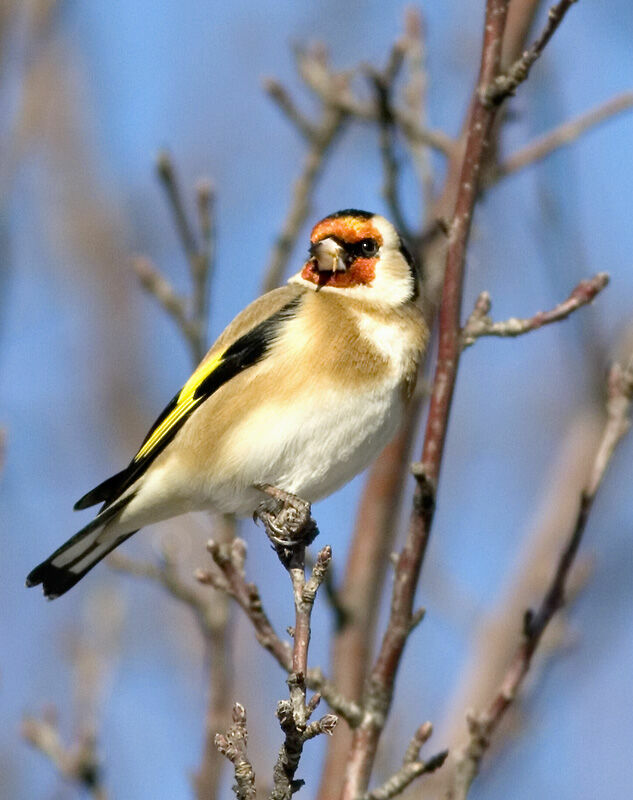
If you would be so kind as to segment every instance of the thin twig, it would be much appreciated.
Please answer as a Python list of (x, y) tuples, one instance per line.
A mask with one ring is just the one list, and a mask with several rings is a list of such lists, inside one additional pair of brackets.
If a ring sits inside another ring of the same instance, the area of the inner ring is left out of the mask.
[(264, 90), (277, 105), (290, 122), (302, 135), (306, 141), (311, 142), (317, 137), (317, 128), (313, 122), (299, 109), (286, 88), (277, 80), (273, 78), (266, 78), (263, 83)]
[(197, 328), (200, 339), (200, 357), (204, 354), (209, 320), (209, 290), (213, 276), (215, 261), (215, 243), (216, 239), (215, 222), (215, 193), (211, 182), (204, 179), (199, 181), (196, 187), (196, 196), (199, 227), (202, 243), (191, 264), (191, 269), (193, 286), (191, 315), (193, 321)]
[(196, 192), (199, 237), (194, 231), (194, 226), (190, 221), (186, 212), (174, 165), (170, 155), (164, 151), (159, 154), (157, 161), (157, 173), (164, 189), (182, 247), (189, 266), (192, 288), (190, 297), (186, 299), (179, 296), (168, 281), (147, 258), (135, 259), (134, 267), (144, 289), (155, 298), (166, 312), (177, 324), (190, 350), (193, 362), (196, 366), (206, 352), (206, 333), (209, 321), (209, 288), (214, 266), (214, 196), (211, 184), (207, 181), (199, 182)]
[(197, 257), (199, 250), (197, 242), (184, 207), (184, 203), (172, 159), (169, 153), (162, 150), (157, 156), (156, 169), (170, 206), (182, 247), (190, 263), (194, 262)]
[(182, 297), (178, 295), (169, 282), (147, 257), (138, 257), (133, 260), (133, 268), (143, 288), (152, 295), (167, 314), (175, 321), (189, 345), (193, 346), (197, 332), (187, 316), (186, 303)]
[(255, 800), (256, 795), (255, 774), (247, 753), (247, 745), (248, 739), (246, 711), (240, 703), (234, 703), (232, 717), (232, 724), (225, 734), (217, 733), (214, 738), (215, 748), (234, 765), (235, 784), (233, 788), (237, 800)]
[(414, 237), (405, 218), (399, 196), (398, 187), (400, 167), (395, 151), (395, 122), (393, 114), (391, 97), (395, 81), (404, 60), (404, 48), (399, 42), (394, 45), (386, 68), (382, 71), (372, 69), (368, 70), (369, 77), (374, 90), (376, 106), (378, 110), (378, 121), (380, 148), (383, 167), (383, 194), (394, 222), (399, 231), (408, 241), (412, 241)]
[[(291, 578), (295, 609), (295, 624), (292, 630), (293, 644), (288, 666), (289, 699), (280, 701), (276, 713), (285, 737), (273, 770), (273, 787), (269, 800), (289, 800), (304, 782), (295, 778), (305, 742), (320, 734), (331, 734), (336, 723), (334, 715), (327, 715), (317, 722), (309, 725), (310, 717), (317, 707), (322, 696), (317, 693), (307, 702), (308, 652), (309, 648), (311, 616), (317, 591), (325, 579), (331, 560), (331, 549), (328, 545), (319, 552), (308, 581), (305, 572), (305, 559), (306, 547), (314, 537), (316, 526), (311, 516), (309, 504), (274, 487), (263, 485), (257, 488), (284, 502), (282, 508), (276, 513), (267, 509), (258, 512), (282, 564), (287, 570)], [(256, 588), (246, 586), (244, 575), (245, 546), (241, 543), (222, 550), (210, 541), (208, 548), (217, 570), (198, 574), (198, 580), (211, 584), (231, 595), (239, 602), (251, 619), (257, 631), (262, 634), (260, 641), (286, 663), (287, 657), (286, 649), (275, 634), (263, 611)], [(238, 797), (247, 797), (240, 793), (238, 784), (234, 789)], [(258, 603), (252, 604), (255, 596)]]
[(406, 750), (401, 768), (379, 787), (363, 795), (360, 800), (390, 800), (400, 794), (419, 776), (433, 772), (442, 766), (448, 754), (446, 750), (435, 755), (426, 761), (420, 760), (420, 749), (430, 737), (433, 729), (430, 722), (426, 722), (417, 729)]
[(523, 637), (506, 672), (496, 695), (486, 710), (480, 714), (470, 714), (468, 718), (470, 740), (458, 758), (453, 786), (450, 796), (453, 800), (465, 800), (471, 785), (478, 773), (483, 756), (490, 744), (491, 738), (509, 707), (513, 703), (529, 669), (534, 654), (551, 619), (564, 603), (568, 575), (578, 551), (595, 498), (617, 445), (630, 428), (630, 416), (633, 397), (633, 358), (624, 369), (617, 363), (611, 368), (608, 379), (607, 418), (602, 437), (597, 449), (589, 478), (579, 500), (576, 520), (566, 545), (561, 553), (551, 581), (537, 611), (525, 613), (523, 625)]
[[(404, 53), (409, 75), (408, 82), (404, 88), (405, 107), (409, 116), (418, 120), (423, 127), (427, 128), (427, 98), (429, 82), (426, 61), (425, 25), (420, 9), (411, 7), (405, 10), (405, 31), (403, 41)], [(406, 138), (421, 187), (423, 210), (423, 229), (428, 228), (432, 221), (431, 217), (434, 198), (434, 177), (431, 148), (415, 139)]]
[(516, 337), (537, 329), (545, 325), (565, 319), (582, 306), (589, 304), (609, 282), (609, 277), (607, 273), (599, 273), (592, 278), (581, 281), (573, 290), (567, 299), (549, 311), (539, 312), (528, 319), (511, 318), (502, 322), (493, 322), (488, 315), (491, 308), (491, 300), (488, 292), (482, 292), (477, 299), (475, 306), (462, 331), (462, 345), (464, 349), (473, 344), (478, 338), (488, 336), (503, 337)]
[[(237, 537), (233, 542), (229, 551), (210, 540), (207, 546), (214, 563), (214, 568), (210, 570), (198, 570), (195, 575), (198, 581), (226, 593), (234, 599), (242, 609), (253, 626), (257, 640), (275, 659), (286, 673), (292, 672), (292, 649), (289, 643), (281, 639), (274, 629), (263, 607), (260, 594), (255, 584), (247, 582), (244, 573), (244, 564), (246, 553), (246, 543)], [(345, 698), (332, 682), (327, 679), (320, 668), (310, 668), (306, 675), (306, 684), (310, 689), (319, 692), (333, 710), (351, 725), (359, 724), (361, 713), (357, 704)]]
[(528, 50), (524, 52), (520, 58), (516, 60), (504, 74), (496, 76), (489, 84), (482, 86), (482, 102), (486, 105), (498, 105), (515, 92), (519, 85), (526, 80), (533, 65), (540, 56), (553, 35), (561, 23), (567, 11), (578, 0), (562, 0), (549, 10), (547, 22), (541, 34)]
[(292, 583), (295, 606), (295, 623), (293, 634), (292, 670), (288, 677), (290, 696), (289, 701), (282, 701), (278, 704), (277, 713), (285, 738), (273, 771), (273, 789), (269, 800), (289, 800), (304, 782), (294, 779), (305, 742), (319, 733), (331, 734), (337, 719), (330, 714), (311, 727), (307, 737), (308, 722), (320, 699), (318, 694), (307, 703), (306, 690), (306, 677), (308, 669), (308, 656), (311, 616), (317, 591), (323, 582), (331, 561), (331, 549), (328, 545), (319, 552), (310, 577), (306, 582), (305, 569), (305, 544), (299, 544), (294, 550), (287, 567)]
[(493, 178), (496, 180), (519, 171), (544, 159), (561, 148), (569, 145), (574, 142), (588, 130), (597, 126), (617, 115), (633, 107), (633, 92), (623, 92), (600, 105), (571, 120), (567, 121), (547, 132), (509, 156), (500, 163), (493, 171)]
[(259, 592), (255, 584), (246, 582), (244, 571), (244, 565), (246, 554), (246, 542), (236, 537), (229, 547), (222, 547), (212, 540), (207, 543), (207, 549), (212, 558), (215, 569), (207, 570), (198, 569), (194, 575), (200, 583), (211, 586), (217, 590), (225, 592), (236, 601), (245, 613), (253, 626), (258, 641), (275, 659), (285, 671), (291, 671), (291, 646), (278, 636), (263, 608)]
[(312, 140), (300, 173), (294, 184), (288, 214), (274, 245), (263, 283), (263, 291), (269, 291), (279, 285), (298, 236), (309, 214), (311, 198), (318, 180), (323, 170), (325, 157), (340, 130), (344, 120), (344, 114), (335, 109), (327, 108), (324, 112), (318, 135)]
[(101, 764), (97, 754), (95, 737), (91, 734), (85, 734), (73, 745), (67, 746), (63, 743), (56, 721), (47, 717), (40, 719), (28, 717), (22, 721), (21, 731), (23, 738), (36, 749), (45, 755), (63, 777), (85, 789), (94, 800), (106, 800), (106, 792), (102, 782)]
[[(577, 499), (586, 481), (603, 427), (603, 408), (595, 409), (592, 402), (591, 408), (584, 408), (573, 415), (555, 464), (543, 475), (544, 495), (514, 557), (515, 565), (504, 581), (505, 585), (491, 608), (468, 625), (473, 634), (469, 652), (456, 688), (444, 710), (438, 732), (451, 751), (443, 770), (424, 785), (430, 797), (443, 799), (453, 782), (457, 756), (464, 741), (465, 709), (484, 708), (500, 683), (517, 645), (517, 622), (534, 599), (543, 596), (551, 578), (551, 569), (567, 539), (576, 517)], [(587, 556), (576, 561), (568, 580), (565, 614), (556, 615), (539, 646), (538, 670), (531, 666), (530, 692), (534, 691), (541, 673), (548, 663), (561, 655), (576, 638), (569, 620), (571, 605), (584, 590), (593, 570), (594, 558)], [(520, 698), (508, 712), (487, 755), (488, 768), (513, 741), (530, 727), (530, 710), (527, 706), (527, 684)]]
[(267, 79), (264, 88), (309, 145), (300, 173), (293, 186), (288, 213), (275, 242), (263, 281), (263, 291), (274, 289), (281, 281), (301, 229), (309, 214), (311, 200), (318, 180), (323, 170), (325, 159), (338, 135), (342, 130), (348, 115), (332, 98), (349, 95), (349, 75), (330, 70), (324, 50), (317, 46), (309, 48), (296, 47), (296, 58), (299, 72), (307, 87), (312, 88), (316, 85), (327, 85), (332, 90), (319, 95), (322, 103), (319, 120), (309, 120), (298, 108), (286, 89), (276, 79)]

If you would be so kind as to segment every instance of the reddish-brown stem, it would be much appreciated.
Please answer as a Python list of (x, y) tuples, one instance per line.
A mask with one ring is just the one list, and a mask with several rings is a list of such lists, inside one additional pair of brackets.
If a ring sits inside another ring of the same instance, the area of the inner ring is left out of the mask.
[(466, 143), (453, 219), (450, 227), (445, 274), (439, 320), (439, 351), (422, 459), (422, 471), (418, 477), (410, 526), (406, 542), (397, 565), (388, 626), (376, 662), (370, 675), (362, 722), (355, 732), (342, 794), (343, 800), (354, 800), (367, 789), (378, 743), (392, 699), (395, 676), (411, 625), (415, 590), (428, 539), (433, 512), (435, 488), (439, 474), (449, 414), (461, 348), (460, 313), (466, 247), (479, 186), (481, 168), (496, 114), (496, 107), (484, 103), (481, 90), (493, 82), (498, 73), (503, 35), (509, 0), (487, 0), (484, 38), (478, 86), (472, 101)]
[(546, 325), (566, 319), (579, 308), (592, 302), (599, 292), (605, 288), (609, 281), (608, 273), (599, 273), (592, 278), (581, 281), (572, 291), (567, 299), (548, 311), (537, 312), (534, 316), (525, 319), (511, 318), (502, 322), (493, 322), (488, 315), (491, 307), (491, 301), (488, 292), (483, 292), (479, 295), (474, 309), (467, 321), (462, 332), (462, 340), (464, 348), (473, 344), (478, 338), (486, 336), (494, 336), (503, 338), (516, 337), (535, 330)]

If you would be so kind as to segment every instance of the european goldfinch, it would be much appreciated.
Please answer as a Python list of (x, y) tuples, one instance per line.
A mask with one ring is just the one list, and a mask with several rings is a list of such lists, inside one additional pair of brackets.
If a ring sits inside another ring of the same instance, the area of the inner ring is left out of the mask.
[(415, 385), (418, 369), (429, 333), (415, 301), (419, 283), (413, 262), (395, 228), (382, 216), (347, 208), (323, 219), (312, 230), (308, 260), (286, 286), (267, 293), (243, 310), (221, 334), (197, 369), (156, 420), (129, 466), (81, 497), (75, 510), (103, 503), (96, 517), (28, 575), (27, 586), (42, 584), (45, 596), (52, 599), (66, 592), (106, 555), (142, 527), (189, 511), (212, 510), (240, 515), (252, 514), (265, 497), (257, 486), (267, 484), (311, 502), (331, 494), (365, 468), (394, 435)]

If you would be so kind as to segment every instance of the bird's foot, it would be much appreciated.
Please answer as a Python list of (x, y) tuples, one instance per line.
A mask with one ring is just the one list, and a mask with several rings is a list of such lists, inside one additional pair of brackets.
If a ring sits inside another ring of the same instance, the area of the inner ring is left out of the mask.
[(260, 504), (253, 515), (255, 522), (258, 518), (263, 524), (267, 534), (281, 561), (287, 567), (294, 550), (300, 547), (306, 547), (318, 536), (318, 529), (316, 523), (311, 515), (311, 504), (299, 497), (276, 487), (265, 484), (260, 484), (256, 487), (270, 496)]

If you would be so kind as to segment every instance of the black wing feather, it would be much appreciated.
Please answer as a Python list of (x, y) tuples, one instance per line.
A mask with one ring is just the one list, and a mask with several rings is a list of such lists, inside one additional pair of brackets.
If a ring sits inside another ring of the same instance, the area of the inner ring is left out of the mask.
[[(198, 402), (171, 427), (148, 453), (138, 460), (133, 459), (125, 469), (104, 481), (78, 500), (73, 508), (84, 509), (103, 501), (107, 505), (113, 502), (130, 486), (134, 483), (173, 438), (184, 423), (198, 406), (232, 378), (261, 360), (277, 337), (281, 324), (295, 314), (301, 299), (301, 295), (294, 298), (275, 313), (238, 339), (223, 353), (221, 362), (200, 384), (195, 390), (194, 397)], [(161, 423), (167, 418), (177, 405), (180, 391), (169, 403), (155, 422), (142, 443), (140, 450)]]

